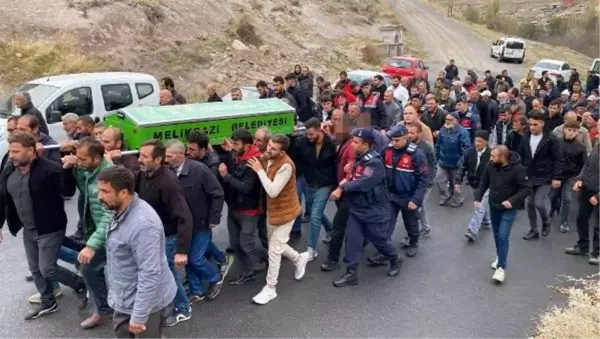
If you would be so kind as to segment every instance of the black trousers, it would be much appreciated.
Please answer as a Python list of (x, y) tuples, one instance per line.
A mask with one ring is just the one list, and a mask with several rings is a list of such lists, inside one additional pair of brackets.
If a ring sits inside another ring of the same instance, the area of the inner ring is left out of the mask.
[(344, 240), (347, 222), (349, 217), (349, 212), (348, 199), (343, 196), (341, 199), (336, 201), (337, 211), (333, 220), (332, 227), (333, 227), (331, 240), (329, 244), (329, 248), (328, 259), (332, 261), (338, 262), (340, 256), (341, 250)]
[(583, 188), (580, 195), (579, 205), (579, 209), (577, 217), (577, 230), (579, 238), (578, 243), (577, 241), (578, 246), (584, 250), (589, 250), (590, 246), (589, 234), (590, 232), (590, 218), (591, 220), (593, 236), (592, 244), (592, 250), (591, 254), (595, 257), (599, 255), (599, 205), (593, 205), (588, 201), (595, 193), (584, 187)]

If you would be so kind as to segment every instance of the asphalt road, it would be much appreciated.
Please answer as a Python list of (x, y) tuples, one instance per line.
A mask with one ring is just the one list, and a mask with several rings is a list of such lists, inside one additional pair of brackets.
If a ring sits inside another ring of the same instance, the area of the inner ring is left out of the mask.
[(435, 8), (421, 0), (389, 0), (390, 4), (397, 10), (402, 20), (402, 24), (421, 44), (428, 55), (426, 63), (430, 68), (430, 79), (435, 80), (438, 71), (445, 67), (450, 59), (454, 59), (459, 68), (461, 79), (466, 73), (466, 69), (471, 69), (481, 76), (487, 70), (491, 70), (494, 75), (505, 69), (516, 83), (526, 75), (528, 68), (523, 64), (508, 62), (499, 63), (498, 60), (490, 57), (491, 41), (485, 40), (464, 25), (443, 15)]
[[(557, 232), (558, 220), (554, 220), (554, 232), (547, 238), (531, 243), (520, 239), (527, 229), (526, 214), (520, 211), (512, 233), (506, 281), (502, 286), (492, 285), (490, 264), (496, 254), (491, 232), (483, 230), (478, 242), (468, 245), (463, 236), (471, 212), (469, 200), (461, 210), (437, 206), (437, 194), (431, 194), (427, 204), (433, 231), (431, 238), (422, 240), (417, 257), (406, 259), (401, 275), (396, 278), (387, 278), (385, 269), (362, 266), (359, 271), (361, 280), (360, 286), (337, 289), (330, 282), (343, 272), (323, 273), (318, 269), (326, 254), (326, 246), (321, 244), (317, 260), (309, 264), (305, 278), (300, 282), (294, 281), (292, 263), (283, 262), (278, 291), (279, 297), (266, 306), (254, 305), (250, 300), (264, 285), (264, 273), (254, 282), (239, 286), (225, 286), (217, 299), (193, 306), (193, 319), (166, 331), (168, 337), (524, 337), (529, 333), (539, 312), (553, 302), (561, 302), (562, 298), (546, 286), (556, 284), (559, 274), (583, 276), (597, 271), (597, 267), (589, 266), (585, 258), (565, 255), (562, 250), (576, 240), (575, 231), (564, 235)], [(79, 329), (79, 324), (92, 310), (77, 311), (74, 293), (65, 288), (65, 295), (59, 301), (59, 311), (46, 317), (27, 322), (22, 319), (29, 307), (26, 298), (35, 291), (34, 284), (25, 282), (24, 277), (28, 274), (21, 237), (13, 238), (4, 230), (5, 239), (0, 245), (0, 274), (3, 284), (0, 294), (0, 337), (112, 337), (111, 328), (107, 325), (87, 332)], [(222, 224), (215, 231), (215, 242), (223, 249), (227, 244), (226, 226)], [(75, 199), (67, 203), (71, 232), (74, 228), (77, 218)], [(406, 233), (400, 221), (395, 236), (396, 245)], [(293, 246), (304, 251), (306, 243), (302, 240)], [(328, 207), (328, 215), (333, 218), (335, 206)], [(369, 246), (368, 253), (375, 251)]]

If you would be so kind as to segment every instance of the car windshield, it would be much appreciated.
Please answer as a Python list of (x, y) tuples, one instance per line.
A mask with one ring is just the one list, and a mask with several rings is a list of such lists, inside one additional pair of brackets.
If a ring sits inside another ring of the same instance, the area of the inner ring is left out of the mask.
[(18, 88), (13, 89), (9, 93), (5, 98), (0, 101), (0, 117), (5, 118), (9, 116), (12, 112), (14, 107), (13, 98), (14, 94), (18, 92), (28, 92), (31, 96), (33, 105), (37, 107), (39, 105), (45, 101), (48, 97), (57, 91), (59, 87), (49, 85), (35, 84), (26, 84)]
[(537, 63), (536, 63), (534, 67), (537, 68), (549, 70), (559, 70), (560, 65), (555, 63), (541, 61)]
[(388, 62), (387, 60), (388, 65), (398, 68), (400, 68), (409, 69), (413, 67), (413, 65), (412, 61), (407, 60), (403, 59), (388, 59)]
[(593, 65), (592, 68), (592, 72), (597, 74), (600, 73), (600, 60), (595, 60)]

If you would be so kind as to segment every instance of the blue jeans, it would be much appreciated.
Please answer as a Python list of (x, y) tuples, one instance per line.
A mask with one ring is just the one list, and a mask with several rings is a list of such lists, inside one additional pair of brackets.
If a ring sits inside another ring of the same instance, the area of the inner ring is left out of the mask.
[(174, 262), (175, 257), (176, 253), (177, 243), (177, 235), (165, 237), (166, 247), (166, 254), (169, 267), (173, 274), (177, 287), (177, 292), (173, 302), (174, 309), (175, 313), (180, 312), (185, 313), (189, 313), (190, 309), (189, 305), (189, 301), (186, 294), (180, 277), (176, 269)]
[(490, 213), (492, 228), (494, 235), (498, 260), (498, 264), (497, 267), (502, 268), (506, 268), (507, 257), (509, 246), (509, 242), (510, 232), (515, 219), (517, 212), (515, 208), (507, 209), (502, 209), (490, 208)]
[(226, 262), (226, 258), (224, 253), (212, 242), (212, 229), (211, 231), (210, 229), (206, 231), (209, 232), (210, 236), (210, 240), (211, 240), (205, 252), (205, 257), (209, 260), (214, 260), (218, 263), (222, 264)]
[(107, 260), (106, 255), (106, 251), (104, 249), (96, 251), (96, 252), (92, 260), (89, 264), (83, 264), (81, 270), (82, 276), (84, 280), (96, 307), (97, 314), (104, 315), (111, 314), (113, 311), (107, 302), (108, 290), (106, 283), (105, 272), (105, 268)]
[[(469, 223), (468, 229), (473, 233), (477, 234), (482, 225), (483, 224), (490, 225), (489, 198), (489, 190), (486, 190), (481, 200), (480, 209), (475, 209)], [(474, 195), (476, 189), (472, 188)]]
[(325, 187), (314, 188), (307, 185), (304, 189), (307, 206), (311, 206), (310, 215), (310, 235), (308, 241), (308, 247), (316, 249), (321, 229), (322, 225), (328, 233), (332, 230), (332, 225), (325, 214), (324, 211), (330, 195), (332, 191), (332, 187), (329, 186)]
[(205, 257), (210, 246), (217, 248), (212, 242), (212, 233), (209, 229), (204, 231), (194, 232), (192, 238), (190, 249), (188, 253), (188, 263), (186, 266), (186, 270), (188, 281), (190, 294), (199, 296), (203, 295), (206, 291), (202, 280), (207, 280), (209, 284), (211, 284), (219, 282), (221, 278), (220, 274), (216, 267)]
[[(302, 203), (302, 197), (304, 194), (306, 185), (306, 181), (304, 177), (305, 176), (300, 176), (296, 178), (296, 186), (299, 202), (301, 205)], [(304, 213), (301, 213), (296, 219), (293, 225), (292, 229), (292, 233), (301, 232), (301, 230), (302, 218)], [(308, 199), (306, 199), (305, 204), (305, 212), (311, 209), (308, 203)]]

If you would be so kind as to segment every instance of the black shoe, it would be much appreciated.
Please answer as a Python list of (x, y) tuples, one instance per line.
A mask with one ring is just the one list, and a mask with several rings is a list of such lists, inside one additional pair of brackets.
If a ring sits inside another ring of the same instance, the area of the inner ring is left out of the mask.
[(79, 305), (78, 306), (79, 310), (85, 309), (88, 303), (88, 292), (86, 287), (83, 287), (75, 291), (77, 297), (79, 301)]
[(57, 311), (58, 310), (58, 306), (56, 302), (51, 303), (53, 304), (47, 305), (40, 305), (35, 308), (31, 311), (26, 314), (25, 316), (25, 320), (32, 320)]
[(410, 246), (410, 239), (409, 237), (405, 237), (403, 238), (402, 238), (400, 242), (401, 246), (401, 247), (405, 248)]
[(375, 255), (375, 256), (367, 258), (368, 263), (369, 261), (369, 266), (373, 267), (386, 266), (389, 260), (386, 257), (381, 254), (380, 254)]
[(230, 254), (234, 254), (235, 252), (235, 250), (231, 247), (227, 247), (226, 249), (226, 253)]
[(478, 237), (476, 233), (470, 230), (468, 230), (464, 235), (468, 240), (470, 242), (474, 242), (477, 238)]
[(578, 245), (574, 245), (573, 247), (566, 248), (565, 251), (566, 254), (573, 255), (587, 256), (590, 249), (584, 248)]
[(544, 237), (548, 236), (550, 234), (551, 230), (551, 224), (549, 223), (547, 224), (542, 226), (541, 236), (542, 235)]
[(417, 247), (408, 247), (407, 249), (406, 247), (405, 253), (407, 257), (412, 257), (416, 256), (417, 252)]
[(33, 282), (33, 280), (34, 280), (32, 275), (29, 275), (25, 277), (26, 282)]
[(234, 279), (229, 282), (230, 285), (240, 285), (245, 283), (251, 281), (255, 280), (255, 276), (254, 272), (252, 273), (242, 273), (240, 274)]
[(539, 233), (532, 230), (531, 230), (522, 238), (525, 240), (529, 240), (538, 239), (539, 237)]
[(350, 269), (346, 271), (342, 277), (337, 280), (333, 280), (333, 286), (338, 287), (343, 287), (351, 285), (358, 285), (358, 278), (356, 274), (356, 270), (350, 270)]
[(211, 300), (215, 299), (219, 294), (221, 290), (222, 286), (222, 284), (220, 283), (211, 283), (213, 284), (209, 284), (207, 291), (205, 294), (206, 299)]
[(390, 260), (390, 265), (389, 270), (386, 274), (391, 277), (395, 277), (399, 275), (403, 262), (403, 258), (398, 257), (398, 258)]
[(338, 261), (327, 259), (320, 267), (321, 270), (325, 272), (329, 272), (334, 270), (338, 268), (340, 266)]

